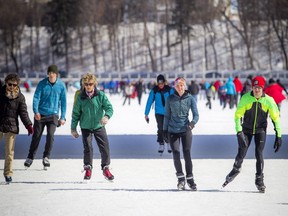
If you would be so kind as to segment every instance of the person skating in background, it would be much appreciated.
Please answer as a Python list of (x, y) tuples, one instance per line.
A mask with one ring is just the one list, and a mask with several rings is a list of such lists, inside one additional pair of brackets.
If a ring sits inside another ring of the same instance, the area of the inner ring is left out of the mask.
[(210, 85), (206, 90), (206, 99), (207, 97), (206, 107), (207, 105), (209, 109), (212, 109), (212, 101), (211, 103), (212, 98), (215, 99), (215, 90), (216, 92), (214, 85), (213, 81), (212, 83), (211, 81)]
[(109, 169), (110, 161), (110, 150), (109, 143), (105, 127), (109, 120), (113, 114), (113, 108), (110, 102), (104, 92), (97, 89), (97, 82), (96, 77), (92, 74), (88, 73), (82, 77), (84, 88), (81, 92), (77, 97), (72, 111), (71, 133), (74, 138), (78, 138), (77, 126), (79, 122), (81, 130), (84, 150), (84, 156), (83, 160), (85, 173), (84, 178), (86, 180), (90, 180), (92, 174), (93, 162), (93, 152), (92, 137), (94, 136), (96, 140), (101, 156), (101, 168), (105, 177), (109, 180), (113, 180), (114, 178)]
[(286, 99), (282, 92), (283, 92), (283, 88), (277, 83), (276, 82), (273, 78), (270, 78), (268, 82), (270, 84), (265, 88), (264, 93), (272, 97), (277, 105), (280, 112), (280, 109), (282, 101)]
[[(66, 86), (59, 77), (59, 73), (58, 69), (56, 65), (50, 65), (47, 70), (48, 77), (40, 81), (37, 86), (34, 94), (33, 101), (34, 123), (34, 132), (30, 146), (28, 155), (26, 160), (23, 165), (28, 168), (32, 164), (40, 142), (45, 127), (46, 125), (47, 130), (47, 134), (46, 138), (45, 149), (43, 153), (43, 158), (42, 163), (45, 169), (50, 166), (50, 161), (49, 161), (54, 142), (54, 135), (57, 126), (64, 125), (66, 121), (66, 108), (67, 104), (66, 93)], [(61, 109), (61, 114), (59, 117), (59, 112)]]
[(252, 80), (253, 76), (252, 75), (248, 75), (247, 78), (243, 84), (242, 93), (241, 91), (241, 96), (247, 93), (252, 91)]
[(123, 106), (125, 105), (127, 98), (128, 100), (128, 104), (129, 106), (131, 102), (131, 98), (134, 91), (134, 87), (131, 82), (130, 83), (126, 85), (124, 91), (125, 89), (125, 98), (123, 102)]
[[(194, 180), (193, 171), (193, 166), (191, 158), (192, 136), (192, 130), (198, 121), (199, 117), (197, 106), (195, 100), (191, 94), (186, 91), (186, 84), (184, 78), (177, 78), (175, 81), (175, 90), (174, 94), (170, 95), (167, 99), (165, 107), (164, 123), (163, 127), (165, 140), (170, 142), (171, 147), (173, 155), (174, 166), (176, 170), (176, 175), (178, 179), (178, 183), (177, 186), (179, 190), (185, 190), (185, 176), (182, 167), (180, 155), (180, 143), (182, 143), (182, 149), (185, 163), (186, 179), (188, 185), (191, 190), (198, 190)], [(189, 120), (189, 115), (190, 109), (192, 112), (192, 121)]]
[(141, 79), (136, 83), (135, 88), (135, 89), (137, 93), (138, 104), (141, 105), (142, 95), (145, 90), (145, 86), (143, 82), (143, 79)]
[(234, 99), (235, 103), (236, 107), (237, 107), (240, 96), (241, 98), (241, 93), (243, 89), (243, 87), (242, 83), (238, 77), (239, 76), (235, 76), (234, 81), (233, 79), (234, 86), (235, 84), (236, 94)]
[(19, 87), (20, 81), (20, 77), (16, 74), (8, 74), (5, 78), (5, 85), (0, 88), (0, 141), (1, 142), (3, 136), (5, 140), (5, 150), (4, 175), (6, 183), (12, 182), (13, 169), (12, 168), (14, 157), (14, 152), (16, 136), (19, 132), (19, 125), (18, 116), (28, 131), (28, 135), (33, 134), (33, 130), (32, 123), (29, 117), (27, 110), (27, 106), (24, 95), (21, 92)]
[(232, 77), (230, 77), (225, 85), (225, 89), (226, 93), (225, 100), (223, 108), (224, 110), (225, 108), (228, 102), (229, 105), (229, 107), (231, 110), (234, 106), (234, 101), (236, 93), (235, 83), (234, 85)]
[[(157, 76), (157, 85), (152, 88), (149, 94), (146, 104), (145, 113), (144, 112), (146, 122), (149, 123), (149, 115), (151, 108), (152, 105), (155, 101), (155, 116), (157, 124), (157, 142), (159, 143), (159, 147), (158, 151), (161, 155), (164, 152), (165, 148), (163, 136), (163, 123), (164, 119), (165, 107), (166, 100), (168, 96), (174, 93), (174, 89), (167, 85), (166, 81), (163, 75), (161, 74)], [(171, 149), (169, 143), (167, 145), (168, 152), (171, 153)]]
[(280, 85), (282, 87), (288, 97), (288, 92), (285, 86), (281, 83), (280, 79), (277, 79), (276, 81), (278, 85)]
[(188, 90), (194, 98), (197, 104), (198, 95), (200, 90), (199, 87), (199, 86), (196, 82), (195, 80), (192, 80), (189, 86), (188, 85)]
[(281, 146), (282, 142), (281, 136), (280, 119), (279, 109), (271, 96), (266, 95), (263, 91), (265, 84), (265, 79), (261, 76), (256, 76), (252, 81), (252, 91), (247, 93), (242, 96), (239, 103), (235, 113), (235, 126), (237, 135), (238, 145), (238, 152), (236, 156), (232, 171), (227, 175), (226, 180), (222, 187), (224, 187), (236, 177), (240, 172), (241, 167), (251, 142), (252, 138), (254, 137), (255, 146), (256, 166), (256, 175), (255, 182), (257, 189), (261, 192), (265, 192), (264, 176), (263, 172), (264, 166), (263, 152), (265, 145), (266, 139), (267, 123), (268, 114), (269, 114), (274, 126), (274, 129), (276, 133), (274, 145), (274, 151), (277, 152)]

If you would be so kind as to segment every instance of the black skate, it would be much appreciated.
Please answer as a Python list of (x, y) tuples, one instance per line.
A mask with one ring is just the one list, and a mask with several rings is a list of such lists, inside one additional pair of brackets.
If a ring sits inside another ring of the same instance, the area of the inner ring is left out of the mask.
[(27, 158), (24, 163), (25, 168), (27, 169), (32, 165), (33, 161), (32, 159), (28, 158)]
[(89, 182), (90, 178), (91, 180), (92, 170), (92, 166), (90, 165), (84, 165), (84, 168), (83, 173), (85, 170), (84, 181)]
[(185, 180), (184, 175), (178, 175), (177, 178), (178, 176), (178, 181), (177, 186), (178, 190), (183, 191), (181, 190), (185, 190)]
[(44, 165), (44, 170), (47, 170), (48, 167), (50, 167), (50, 163), (48, 157), (44, 157), (42, 161), (43, 167)]
[(256, 175), (255, 184), (257, 188), (260, 193), (265, 193), (266, 185), (265, 187), (264, 182), (263, 180), (264, 176), (263, 174), (261, 175)]
[(192, 177), (188, 177), (186, 178), (187, 180), (187, 184), (192, 191), (197, 191), (197, 185), (195, 184), (193, 176)]
[(158, 154), (159, 152), (161, 157), (165, 149), (165, 147), (164, 143), (159, 143), (159, 145)]
[(115, 178), (114, 177), (111, 173), (108, 166), (105, 166), (103, 169), (103, 175), (106, 177), (104, 178), (110, 181), (111, 181)]
[(222, 188), (223, 188), (229, 183), (233, 181), (236, 176), (240, 173), (240, 170), (235, 168), (233, 168), (231, 172), (226, 176), (226, 181), (223, 183)]
[(172, 151), (171, 147), (169, 143), (167, 143), (167, 149), (168, 153), (172, 153)]
[(6, 184), (10, 184), (12, 181), (12, 177), (10, 176), (5, 176), (5, 180)]

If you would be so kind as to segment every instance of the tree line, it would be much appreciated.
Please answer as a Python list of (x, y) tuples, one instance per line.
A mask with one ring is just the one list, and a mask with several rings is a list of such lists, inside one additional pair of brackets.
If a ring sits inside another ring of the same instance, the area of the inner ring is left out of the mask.
[(18, 73), (25, 71), (41, 71), (49, 63), (59, 63), (65, 71), (90, 69), (95, 72), (122, 71), (148, 71), (152, 72), (177, 70), (182, 71), (189, 70), (194, 71), (205, 70), (241, 70), (270, 70), (279, 69), (288, 70), (287, 44), (288, 40), (288, 0), (136, 0), (35, 0), (0, 0), (0, 71), (7, 72), (14, 70)]

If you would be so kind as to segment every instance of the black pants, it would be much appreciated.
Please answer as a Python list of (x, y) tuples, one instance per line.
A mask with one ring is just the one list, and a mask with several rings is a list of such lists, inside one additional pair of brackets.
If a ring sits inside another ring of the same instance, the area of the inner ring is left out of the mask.
[(181, 160), (180, 155), (180, 140), (182, 144), (183, 155), (185, 163), (185, 166), (186, 176), (189, 177), (193, 176), (193, 166), (191, 158), (192, 135), (192, 134), (191, 130), (186, 131), (188, 132), (175, 134), (171, 133), (170, 136), (170, 143), (173, 154), (174, 167), (175, 167), (177, 176), (183, 176), (184, 174), (182, 168)]
[(45, 126), (47, 127), (47, 132), (45, 148), (43, 155), (43, 159), (45, 157), (50, 157), (50, 154), (53, 146), (54, 140), (54, 133), (55, 133), (58, 122), (58, 116), (56, 115), (52, 115), (50, 116), (41, 116), (41, 120), (38, 120), (40, 121), (34, 119), (34, 123), (33, 127), (34, 131), (32, 138), (32, 139), (29, 150), (28, 158), (33, 159), (35, 158), (35, 155), (37, 151)]
[[(264, 165), (263, 152), (265, 146), (266, 138), (266, 132), (264, 131), (260, 133), (254, 135), (255, 148), (256, 166), (256, 175), (260, 176), (261, 175), (263, 174)], [(248, 147), (241, 148), (239, 144), (238, 151), (238, 152), (236, 156), (234, 165), (232, 166), (236, 168), (236, 169), (240, 169), (249, 147), (253, 136), (252, 134), (245, 134), (246, 137), (248, 141)]]
[(164, 145), (163, 134), (163, 127), (164, 119), (164, 115), (159, 114), (155, 114), (155, 116), (157, 124), (157, 142), (159, 143), (163, 143)]
[(93, 165), (93, 147), (92, 140), (93, 134), (94, 136), (97, 144), (101, 155), (101, 168), (102, 168), (110, 164), (110, 152), (109, 143), (105, 127), (103, 127), (93, 131), (85, 129), (81, 129), (82, 133), (82, 137), (84, 150), (84, 160), (83, 158), (84, 165)]

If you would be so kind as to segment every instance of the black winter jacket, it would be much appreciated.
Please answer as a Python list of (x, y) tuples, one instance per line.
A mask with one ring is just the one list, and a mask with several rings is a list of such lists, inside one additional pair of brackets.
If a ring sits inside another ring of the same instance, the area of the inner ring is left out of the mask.
[(32, 125), (32, 123), (30, 119), (27, 111), (27, 107), (24, 95), (19, 91), (19, 93), (17, 97), (13, 99), (9, 99), (5, 94), (6, 90), (6, 85), (4, 85), (0, 90), (0, 131), (4, 133), (10, 132), (13, 133), (18, 134), (19, 132), (19, 125), (18, 116), (20, 116), (20, 118), (26, 128), (29, 126), (27, 125)]

